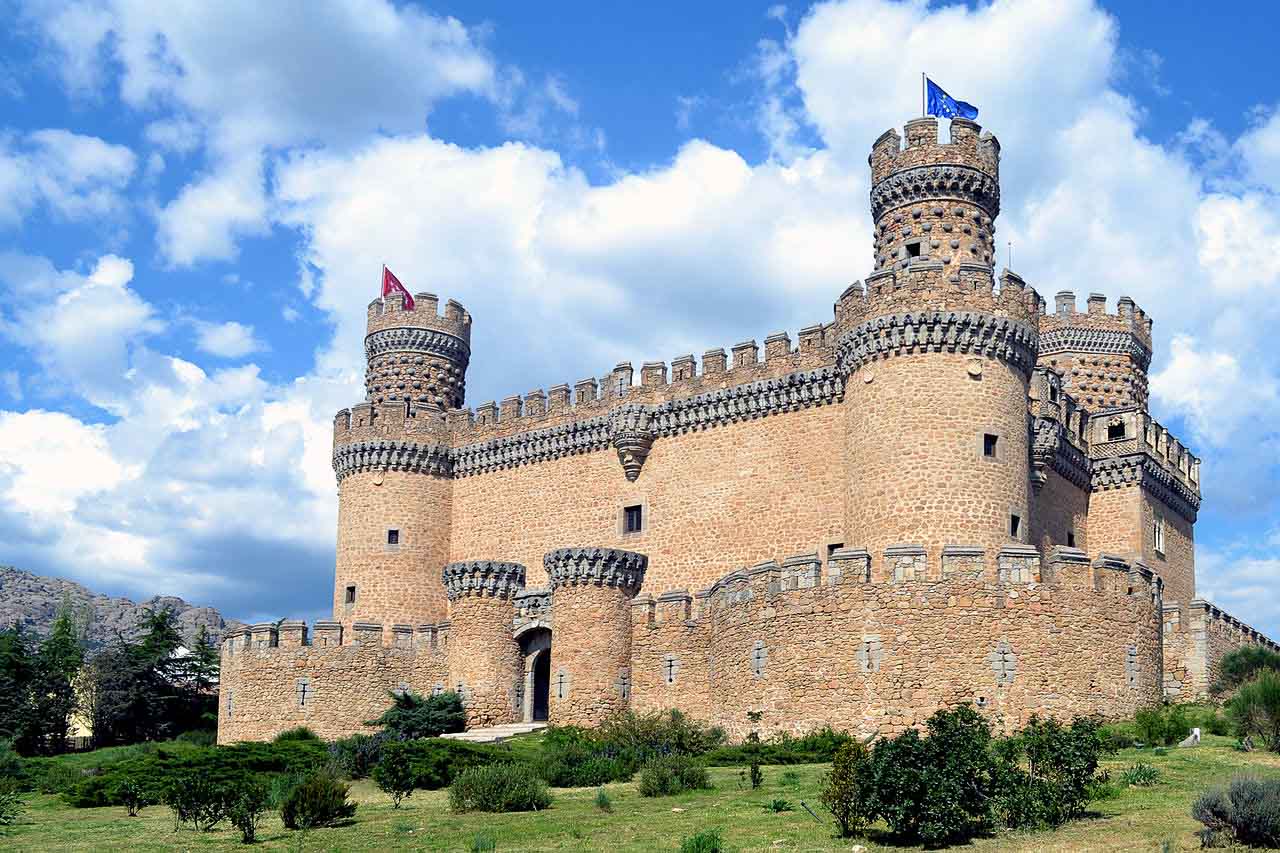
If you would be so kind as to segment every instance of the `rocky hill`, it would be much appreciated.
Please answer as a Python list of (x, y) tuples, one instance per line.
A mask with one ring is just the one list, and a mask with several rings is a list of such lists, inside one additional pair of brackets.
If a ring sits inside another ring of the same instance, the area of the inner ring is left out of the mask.
[(215, 608), (192, 605), (178, 597), (156, 596), (138, 604), (127, 598), (112, 597), (92, 591), (78, 583), (63, 579), (40, 576), (14, 568), (0, 566), (0, 628), (18, 623), (40, 636), (47, 634), (63, 602), (67, 600), (78, 613), (87, 613), (89, 618), (87, 641), (90, 648), (98, 648), (113, 640), (118, 632), (129, 638), (136, 636), (139, 618), (145, 608), (170, 608), (176, 612), (180, 630), (185, 640), (190, 644), (203, 624), (214, 643), (218, 643), (225, 632), (240, 624), (226, 621)]

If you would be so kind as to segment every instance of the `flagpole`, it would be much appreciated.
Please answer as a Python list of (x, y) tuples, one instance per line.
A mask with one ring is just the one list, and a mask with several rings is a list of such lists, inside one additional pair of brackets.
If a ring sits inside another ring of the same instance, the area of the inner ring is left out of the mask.
[(927, 74), (923, 71), (921, 75), (922, 81), (922, 116), (927, 116)]

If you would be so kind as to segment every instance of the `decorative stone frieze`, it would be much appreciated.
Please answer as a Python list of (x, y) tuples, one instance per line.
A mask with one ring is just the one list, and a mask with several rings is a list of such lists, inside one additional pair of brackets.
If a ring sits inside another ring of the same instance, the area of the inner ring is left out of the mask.
[(1103, 354), (1123, 354), (1132, 358), (1137, 368), (1145, 372), (1149, 367), (1152, 356), (1150, 349), (1134, 332), (1116, 329), (1083, 328), (1070, 326), (1045, 331), (1041, 333), (1039, 341), (1039, 354), (1043, 357), (1066, 352), (1081, 352)]
[(972, 353), (1002, 360), (1029, 376), (1036, 362), (1037, 331), (1023, 322), (978, 312), (922, 311), (886, 315), (860, 324), (846, 332), (837, 343), (838, 365), (847, 375), (867, 363), (897, 355), (922, 352)]
[(581, 421), (511, 435), (457, 448), (452, 451), (455, 477), (463, 477), (604, 449), (611, 444), (612, 438), (608, 420), (602, 416)]
[(979, 206), (992, 220), (998, 216), (1000, 208), (1000, 190), (998, 180), (992, 175), (975, 168), (952, 164), (938, 164), (896, 171), (874, 185), (871, 191), (872, 217), (877, 220), (885, 213), (897, 207), (915, 202), (949, 199), (965, 201)]
[(645, 555), (625, 550), (608, 548), (563, 548), (547, 553), (543, 561), (553, 591), (560, 587), (580, 585), (604, 586), (636, 591), (641, 587), (648, 561)]
[(442, 578), (449, 600), (454, 601), (466, 594), (485, 597), (514, 598), (524, 587), (527, 569), (519, 563), (484, 560), (474, 560), (446, 564), (443, 570)]
[(453, 452), (445, 446), (436, 444), (423, 444), (394, 440), (373, 440), (340, 445), (334, 449), (332, 461), (338, 483), (352, 474), (370, 471), (398, 471), (446, 477), (451, 477), (453, 473)]
[(1095, 491), (1139, 485), (1146, 489), (1189, 522), (1195, 522), (1200, 504), (1200, 495), (1179, 479), (1167, 468), (1145, 452), (1113, 458), (1094, 460), (1091, 467), (1091, 488)]
[(1089, 456), (1072, 442), (1064, 426), (1058, 421), (1051, 418), (1036, 417), (1034, 427), (1031, 480), (1033, 486), (1038, 492), (1047, 480), (1047, 470), (1053, 470), (1078, 487), (1084, 489), (1089, 487), (1091, 473)]
[(636, 481), (656, 436), (653, 412), (645, 406), (627, 405), (610, 413), (608, 420), (612, 444), (617, 453), (626, 477), (630, 481)]
[(389, 352), (416, 352), (435, 356), (455, 362), (464, 368), (469, 361), (470, 349), (468, 343), (457, 336), (433, 329), (399, 327), (381, 330), (368, 335), (364, 343), (366, 358), (370, 359)]

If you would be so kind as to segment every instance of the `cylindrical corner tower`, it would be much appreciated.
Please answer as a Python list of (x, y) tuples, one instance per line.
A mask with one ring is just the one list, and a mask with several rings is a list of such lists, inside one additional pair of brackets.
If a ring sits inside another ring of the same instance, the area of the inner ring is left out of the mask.
[(358, 619), (385, 624), (432, 622), (445, 618), (446, 600), (439, 573), (449, 558), (452, 510), (452, 474), (442, 411), (462, 406), (472, 318), (459, 304), (450, 300), (440, 316), (437, 296), (419, 293), (411, 310), (398, 293), (369, 304), (366, 346), (366, 402), (338, 413), (335, 419), (333, 463), (339, 485), (339, 512), (333, 617), (348, 627)]
[(867, 548), (873, 556), (873, 577), (883, 579), (885, 547), (904, 544), (925, 546), (931, 575), (938, 576), (943, 545), (982, 545), (992, 561), (1003, 544), (1027, 540), (1030, 508), (1027, 399), (1030, 373), (1035, 365), (1039, 296), (1011, 272), (1001, 277), (998, 292), (992, 269), (994, 222), (999, 210), (998, 142), (971, 121), (952, 120), (950, 143), (939, 143), (935, 118), (907, 123), (905, 149), (896, 130), (885, 133), (873, 146), (871, 203), (876, 229), (876, 270), (862, 286), (849, 287), (836, 306), (838, 357), (846, 372), (847, 445), (850, 479), (846, 508), (846, 542)]
[(613, 712), (624, 710), (629, 706), (631, 651), (631, 601), (640, 590), (647, 566), (647, 556), (634, 552), (605, 548), (564, 548), (547, 553), (543, 562), (551, 585), (554, 633), (550, 679), (550, 721), (558, 725), (598, 725)]
[(514, 596), (525, 587), (526, 568), (516, 563), (480, 560), (450, 563), (443, 568), (442, 578), (450, 603), (450, 632), (447, 652), (450, 676), (449, 689), (456, 689), (462, 694), (467, 716), (467, 728), (474, 728), (512, 723), (521, 719), (520, 687), (522, 674), (520, 649), (513, 637)]

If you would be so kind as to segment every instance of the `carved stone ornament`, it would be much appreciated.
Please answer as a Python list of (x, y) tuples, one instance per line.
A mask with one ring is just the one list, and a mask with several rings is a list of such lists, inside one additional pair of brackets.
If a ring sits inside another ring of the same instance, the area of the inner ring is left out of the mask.
[(526, 568), (519, 563), (485, 560), (474, 560), (446, 564), (441, 576), (448, 597), (452, 601), (466, 595), (512, 599), (525, 587)]
[(634, 593), (640, 589), (647, 566), (647, 556), (626, 550), (606, 548), (561, 548), (547, 553), (544, 558), (544, 565), (553, 591), (566, 586), (587, 585), (615, 587)]
[(657, 435), (652, 412), (640, 406), (627, 406), (610, 413), (609, 420), (612, 443), (617, 453), (627, 479), (632, 482), (637, 479)]

